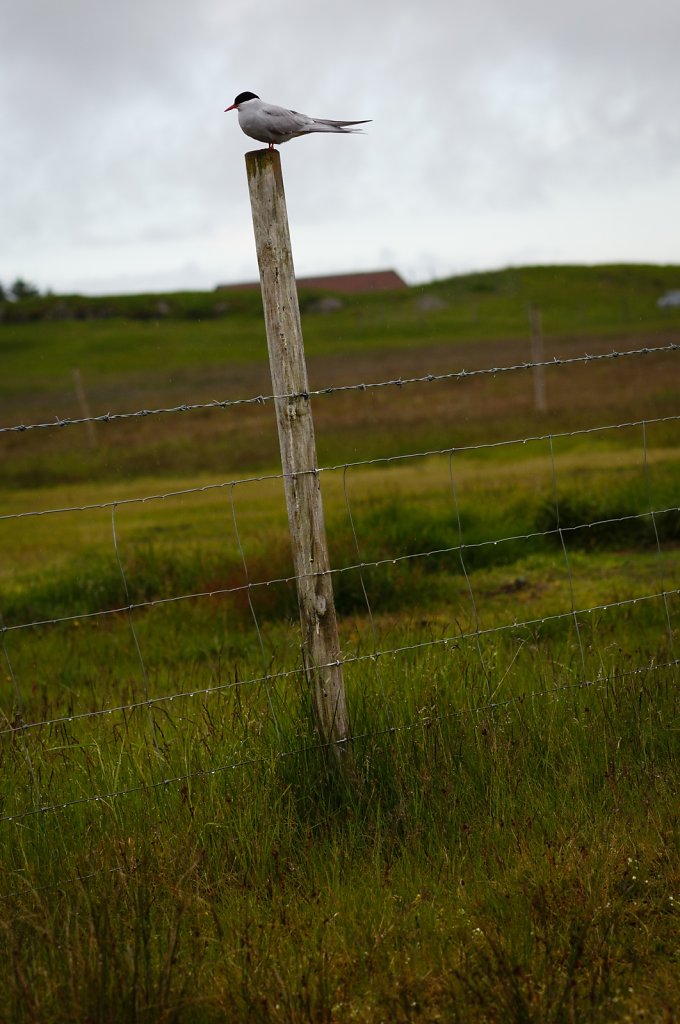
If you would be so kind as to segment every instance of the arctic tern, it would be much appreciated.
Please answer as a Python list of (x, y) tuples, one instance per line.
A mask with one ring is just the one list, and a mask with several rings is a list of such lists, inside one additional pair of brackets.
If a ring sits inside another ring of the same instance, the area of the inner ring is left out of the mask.
[(361, 129), (352, 127), (369, 121), (342, 121), (313, 118), (298, 112), (264, 102), (256, 94), (246, 91), (237, 95), (232, 105), (226, 108), (225, 112), (237, 109), (240, 128), (249, 137), (267, 144), (269, 148), (303, 135), (318, 132), (349, 133), (361, 133)]

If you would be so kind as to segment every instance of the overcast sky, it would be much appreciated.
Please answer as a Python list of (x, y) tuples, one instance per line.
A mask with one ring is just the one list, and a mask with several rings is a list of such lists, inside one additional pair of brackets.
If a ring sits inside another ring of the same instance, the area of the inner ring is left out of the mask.
[(558, 5), (540, 0), (350, 0), (330, 7), (313, 0), (262, 0), (243, 3), (208, 0), (4, 0), (0, 29), (0, 281), (6, 284), (19, 275), (54, 291), (108, 292), (202, 287), (256, 278), (257, 272), (243, 153), (258, 146), (240, 132), (236, 112), (222, 112), (242, 90), (321, 118), (373, 118), (364, 136), (320, 135), (294, 140), (281, 148), (295, 263), (299, 274), (393, 267), (413, 283), (458, 272), (532, 262), (680, 262), (680, 0), (572, 0)]

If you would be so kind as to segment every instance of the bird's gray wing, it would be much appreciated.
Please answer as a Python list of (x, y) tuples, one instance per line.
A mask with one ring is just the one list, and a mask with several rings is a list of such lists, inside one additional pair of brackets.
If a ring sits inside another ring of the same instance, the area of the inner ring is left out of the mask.
[(313, 119), (296, 111), (273, 105), (269, 105), (262, 111), (267, 120), (267, 124), (272, 130), (281, 135), (292, 134), (308, 131), (314, 124)]
[(325, 131), (352, 131), (352, 126), (368, 122), (362, 121), (340, 121), (314, 118), (297, 111), (270, 104), (262, 105), (260, 112), (264, 132), (263, 137), (270, 137), (274, 140), (283, 141), (312, 132)]

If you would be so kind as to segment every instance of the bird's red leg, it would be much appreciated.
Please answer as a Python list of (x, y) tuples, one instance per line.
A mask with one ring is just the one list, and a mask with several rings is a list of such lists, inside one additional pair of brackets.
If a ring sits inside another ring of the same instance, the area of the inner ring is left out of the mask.
[(268, 148), (271, 150), (275, 149), (274, 148), (274, 144), (270, 142), (268, 145)]

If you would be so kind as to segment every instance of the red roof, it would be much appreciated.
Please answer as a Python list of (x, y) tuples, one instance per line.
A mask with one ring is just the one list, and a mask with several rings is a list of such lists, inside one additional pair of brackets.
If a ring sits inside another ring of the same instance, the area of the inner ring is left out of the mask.
[[(383, 271), (363, 272), (296, 278), (298, 289), (312, 289), (330, 292), (353, 293), (383, 291), (406, 288), (407, 286), (403, 279), (393, 270), (383, 270)], [(218, 290), (250, 290), (261, 287), (258, 281), (241, 284), (218, 285)]]

